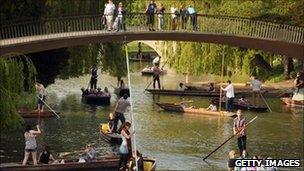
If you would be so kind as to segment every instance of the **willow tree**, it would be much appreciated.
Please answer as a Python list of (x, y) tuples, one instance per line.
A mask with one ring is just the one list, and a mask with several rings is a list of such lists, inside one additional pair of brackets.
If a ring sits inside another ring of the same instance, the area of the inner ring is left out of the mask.
[(103, 44), (101, 48), (100, 47), (100, 52), (102, 55), (103, 56), (101, 62), (102, 69), (103, 71), (107, 71), (111, 76), (114, 76), (120, 78), (126, 76), (127, 71), (125, 54), (124, 47), (122, 43), (106, 43), (108, 44)]
[[(36, 70), (32, 63), (27, 59), (6, 59), (0, 58), (0, 83), (1, 81), (0, 90), (0, 121), (1, 119), (0, 129), (4, 129), (15, 128), (19, 126), (23, 123), (23, 120), (17, 111), (18, 107), (22, 107), (23, 101), (29, 100), (24, 92), (27, 90), (30, 94), (34, 92), (34, 85)], [(28, 87), (25, 89), (25, 85)]]

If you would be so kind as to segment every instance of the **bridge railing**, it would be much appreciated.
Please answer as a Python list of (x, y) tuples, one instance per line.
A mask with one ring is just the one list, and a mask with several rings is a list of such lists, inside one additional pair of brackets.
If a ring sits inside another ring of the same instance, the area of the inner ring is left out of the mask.
[[(172, 31), (181, 32), (192, 32), (227, 35), (244, 36), (255, 38), (276, 40), (294, 43), (304, 43), (304, 28), (287, 25), (253, 20), (242, 18), (223, 16), (199, 15), (199, 14), (194, 17), (188, 16), (184, 24), (181, 16), (177, 16), (176, 24), (173, 23), (173, 14), (164, 14), (164, 23), (161, 29), (158, 28), (159, 21), (158, 20), (158, 15), (154, 15), (154, 30), (162, 32)], [(84, 34), (106, 34), (113, 33), (106, 30), (106, 28), (101, 19), (103, 15), (86, 15), (80, 16), (55, 18), (51, 18), (35, 20), (19, 21), (9, 21), (1, 24), (0, 39), (8, 41), (12, 39), (37, 36), (42, 35), (49, 35), (60, 34), (59, 36), (71, 36), (76, 32), (81, 32)], [(142, 13), (130, 13), (125, 16), (125, 21), (126, 31), (135, 32), (148, 31), (146, 14)], [(26, 39), (26, 40), (30, 41), (32, 39)]]

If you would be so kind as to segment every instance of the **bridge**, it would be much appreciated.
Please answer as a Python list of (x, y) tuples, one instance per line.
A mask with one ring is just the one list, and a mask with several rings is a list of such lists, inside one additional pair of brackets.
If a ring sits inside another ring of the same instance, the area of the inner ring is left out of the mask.
[[(9, 21), (2, 23), (0, 34), (1, 39), (0, 44), (1, 49), (0, 54), (1, 57), (12, 56), (17, 53), (26, 54), (48, 50), (87, 44), (93, 43), (114, 42), (127, 42), (136, 40), (141, 41), (149, 40), (152, 41), (162, 40), (175, 41), (191, 41), (221, 44), (251, 49), (257, 49), (276, 54), (286, 55), (285, 56), (304, 59), (304, 28), (282, 24), (259, 21), (243, 18), (225, 16), (197, 15), (195, 27), (192, 26), (189, 20), (186, 24), (186, 29), (181, 29), (181, 23), (180, 19), (176, 30), (172, 26), (171, 14), (165, 14), (163, 30), (149, 31), (146, 25), (146, 15), (142, 13), (130, 13), (125, 16), (126, 31), (107, 31), (101, 21), (102, 15), (90, 15), (41, 19), (37, 20), (15, 21)], [(155, 28), (157, 28), (157, 16), (155, 16)]]

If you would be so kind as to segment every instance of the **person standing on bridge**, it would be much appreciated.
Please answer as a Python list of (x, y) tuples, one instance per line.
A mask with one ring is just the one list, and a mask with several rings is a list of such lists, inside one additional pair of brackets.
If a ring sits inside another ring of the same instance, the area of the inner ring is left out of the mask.
[(107, 28), (108, 31), (111, 31), (112, 29), (113, 23), (113, 19), (115, 10), (115, 6), (112, 0), (108, 0), (108, 3), (106, 4), (105, 5), (104, 15), (106, 16)]
[(185, 31), (186, 30), (186, 26), (188, 18), (188, 11), (185, 5), (182, 5), (180, 9), (181, 23), (182, 30)]
[(193, 31), (196, 31), (197, 29), (197, 14), (194, 8), (194, 6), (193, 8), (190, 4), (187, 10), (189, 15), (190, 15), (190, 19)]
[(126, 30), (124, 21), (126, 12), (125, 8), (123, 6), (122, 2), (119, 2), (118, 8), (117, 11), (117, 21), (118, 19), (117, 28), (117, 32), (121, 29), (123, 29), (125, 32)]
[(227, 81), (228, 84), (226, 88), (221, 87), (222, 90), (225, 91), (226, 91), (226, 111), (232, 112), (233, 106), (233, 100), (235, 96), (234, 95), (234, 89), (233, 85), (232, 85), (230, 80)]
[(163, 30), (164, 24), (164, 15), (165, 9), (162, 3), (161, 3), (159, 7), (157, 8), (158, 20), (158, 30)]
[(151, 0), (145, 12), (147, 16), (147, 24), (149, 28), (149, 31), (155, 31), (153, 27), (154, 25), (154, 15), (157, 8), (157, 7), (154, 0)]
[(98, 70), (97, 66), (98, 65), (94, 64), (91, 70), (91, 74), (90, 85), (91, 90), (95, 89), (94, 90), (97, 88), (97, 84), (98, 72), (97, 74)]

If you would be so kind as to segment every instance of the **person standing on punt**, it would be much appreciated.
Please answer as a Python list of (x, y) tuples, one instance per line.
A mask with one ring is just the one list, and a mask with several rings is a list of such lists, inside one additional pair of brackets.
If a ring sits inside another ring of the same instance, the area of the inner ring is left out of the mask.
[(120, 133), (122, 138), (122, 142), (119, 149), (120, 155), (121, 155), (119, 165), (120, 169), (118, 170), (125, 170), (127, 165), (129, 155), (132, 154), (131, 143), (131, 137), (134, 133), (135, 132), (130, 133), (131, 123), (129, 122), (123, 123), (119, 130)]
[(220, 88), (224, 91), (226, 91), (226, 111), (232, 112), (233, 106), (233, 100), (235, 96), (234, 95), (234, 89), (233, 85), (232, 85), (230, 80), (227, 81), (228, 85), (226, 88), (222, 88), (222, 87)]
[(295, 80), (294, 81), (294, 86), (295, 90), (293, 95), (292, 100), (304, 100), (304, 74), (299, 72), (298, 72)]
[(35, 138), (36, 136), (41, 134), (40, 128), (38, 124), (37, 127), (37, 131), (33, 130), (31, 126), (27, 124), (24, 135), (25, 139), (25, 153), (24, 158), (22, 164), (22, 165), (26, 165), (27, 161), (30, 154), (32, 155), (33, 163), (35, 165), (37, 165), (37, 143)]
[(36, 85), (36, 89), (38, 92), (38, 102), (37, 111), (40, 112), (44, 112), (44, 103), (46, 99), (47, 94), (44, 86), (42, 85), (44, 84), (37, 83)]
[(243, 111), (239, 109), (238, 111), (237, 109), (237, 116), (234, 120), (233, 131), (237, 136), (237, 142), (240, 154), (240, 156), (242, 155), (244, 150), (246, 151), (246, 142), (247, 138), (246, 133), (245, 127), (246, 129), (246, 120), (244, 116)]
[(251, 82), (253, 93), (253, 106), (258, 107), (259, 105), (261, 91), (260, 93), (261, 90), (261, 86), (262, 86), (261, 80), (260, 82), (257, 77), (253, 76), (252, 77), (252, 82)]
[(98, 72), (97, 74), (98, 70), (97, 66), (98, 65), (94, 64), (91, 70), (91, 75), (90, 86), (91, 90), (95, 89), (94, 90), (97, 88), (97, 84)]
[(159, 77), (161, 72), (161, 68), (160, 70), (159, 65), (155, 65), (153, 68), (153, 87), (155, 90), (155, 84), (157, 81), (158, 85), (158, 89), (161, 89), (160, 81), (160, 77)]
[(124, 94), (123, 97), (121, 97), (118, 101), (116, 105), (115, 111), (115, 115), (114, 122), (113, 132), (117, 132), (117, 126), (119, 119), (123, 125), (125, 122), (125, 118), (124, 114), (128, 106), (130, 106), (130, 102), (126, 99), (128, 99), (128, 95), (126, 94)]

